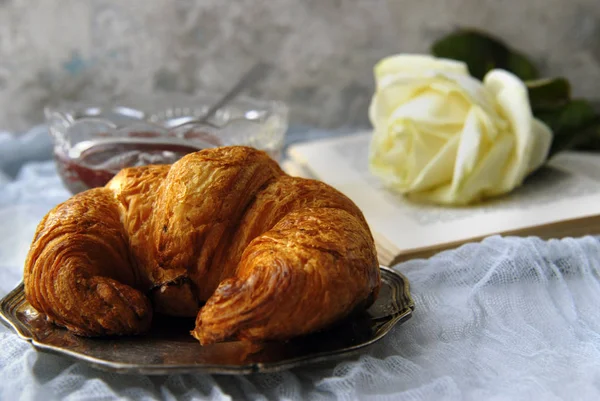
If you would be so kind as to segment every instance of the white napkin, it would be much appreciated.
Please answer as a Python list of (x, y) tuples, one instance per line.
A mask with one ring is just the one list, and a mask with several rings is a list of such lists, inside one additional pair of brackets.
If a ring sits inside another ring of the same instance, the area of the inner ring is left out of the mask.
[(45, 125), (39, 125), (23, 133), (15, 134), (3, 131), (0, 131), (0, 174), (14, 177), (22, 165), (27, 162), (36, 161), (42, 161), (50, 159), (52, 154), (52, 140)]

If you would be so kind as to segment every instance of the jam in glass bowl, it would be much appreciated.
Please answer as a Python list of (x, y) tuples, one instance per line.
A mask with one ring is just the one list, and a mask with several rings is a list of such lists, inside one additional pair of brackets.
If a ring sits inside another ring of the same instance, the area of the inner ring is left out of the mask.
[(96, 104), (75, 103), (45, 108), (45, 115), (54, 146), (54, 155), (59, 173), (65, 185), (73, 194), (95, 187), (104, 186), (121, 168), (154, 164), (170, 164), (189, 153), (212, 147), (236, 145), (245, 145), (266, 151), (274, 160), (279, 160), (287, 128), (287, 108), (282, 102), (258, 100), (240, 97), (225, 105), (204, 122), (199, 121), (220, 97), (207, 95), (183, 95), (166, 94), (162, 95), (137, 96)]

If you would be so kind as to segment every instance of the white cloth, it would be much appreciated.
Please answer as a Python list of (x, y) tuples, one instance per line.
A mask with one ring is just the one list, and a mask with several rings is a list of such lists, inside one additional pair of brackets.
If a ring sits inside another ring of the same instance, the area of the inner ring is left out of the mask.
[[(524, 239), (492, 237), (479, 244), (470, 244), (427, 260), (414, 260), (395, 267), (410, 278), (416, 305), (414, 317), (360, 356), (330, 367), (309, 367), (281, 373), (238, 377), (199, 375), (148, 376), (109, 374), (63, 357), (38, 352), (6, 329), (0, 329), (0, 400), (20, 400), (198, 399), (291, 399), (490, 400), (600, 400), (600, 243), (593, 237), (546, 242), (533, 238)], [(57, 177), (52, 162), (26, 164), (14, 181), (0, 181), (0, 296), (4, 296), (21, 278), (23, 261), (36, 225), (49, 208), (69, 196)]]

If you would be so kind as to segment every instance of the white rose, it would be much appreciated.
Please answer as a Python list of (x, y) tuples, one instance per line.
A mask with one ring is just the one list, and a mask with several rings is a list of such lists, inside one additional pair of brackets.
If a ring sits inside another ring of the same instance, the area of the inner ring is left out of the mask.
[(385, 185), (416, 200), (447, 205), (462, 205), (509, 192), (521, 184), (528, 174), (543, 164), (548, 154), (552, 137), (550, 129), (543, 123), (533, 117), (525, 85), (519, 78), (504, 70), (491, 70), (482, 82), (470, 76), (465, 63), (419, 55), (398, 55), (381, 60), (375, 67), (376, 90), (369, 109), (369, 115), (374, 128), (370, 152), (371, 171), (382, 180)]

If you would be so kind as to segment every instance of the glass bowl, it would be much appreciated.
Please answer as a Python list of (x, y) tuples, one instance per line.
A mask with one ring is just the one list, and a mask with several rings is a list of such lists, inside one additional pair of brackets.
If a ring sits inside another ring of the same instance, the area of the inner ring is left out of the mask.
[(186, 154), (206, 148), (235, 145), (245, 145), (266, 151), (274, 160), (279, 161), (288, 125), (288, 109), (283, 103), (275, 101), (265, 101), (243, 97), (238, 97), (215, 112), (212, 117), (203, 122), (198, 121), (220, 97), (216, 95), (159, 94), (146, 96), (133, 96), (96, 104), (82, 103), (72, 103), (45, 108), (45, 116), (53, 142), (54, 155), (60, 176), (68, 189), (74, 194), (91, 188), (105, 185), (121, 168), (151, 164), (168, 164), (174, 162)]

